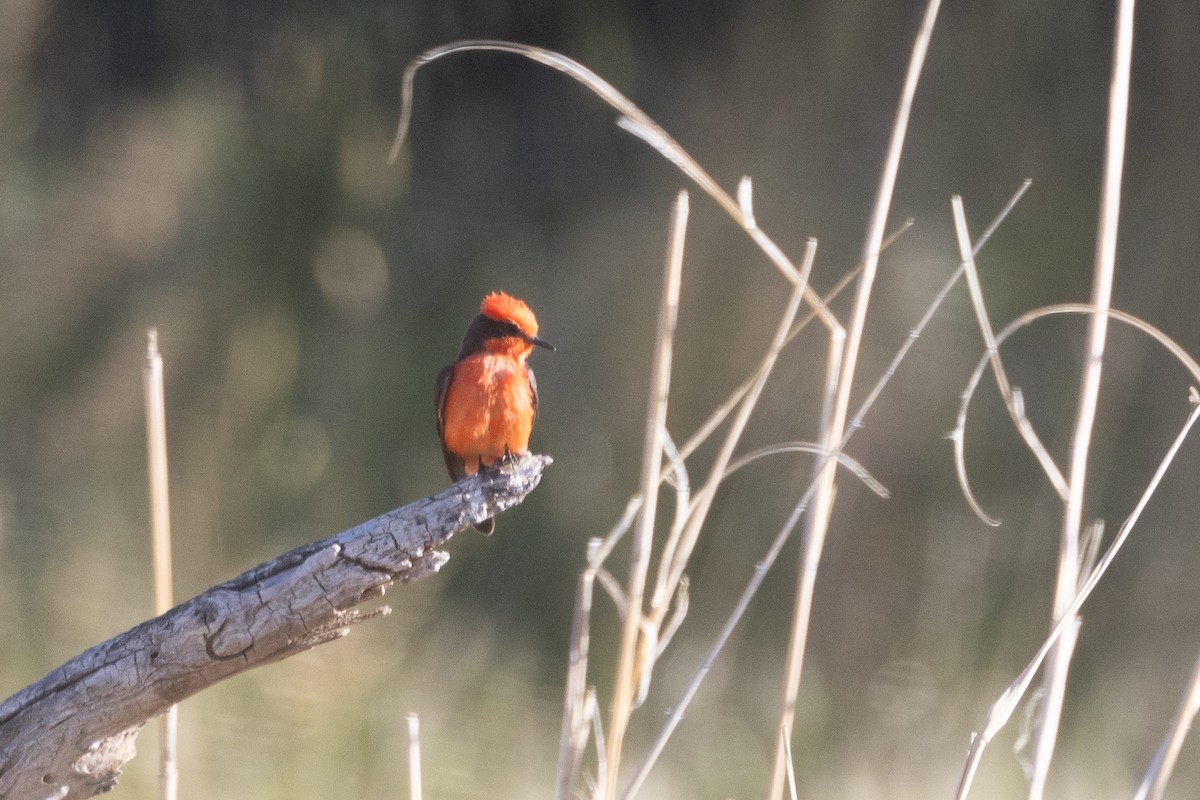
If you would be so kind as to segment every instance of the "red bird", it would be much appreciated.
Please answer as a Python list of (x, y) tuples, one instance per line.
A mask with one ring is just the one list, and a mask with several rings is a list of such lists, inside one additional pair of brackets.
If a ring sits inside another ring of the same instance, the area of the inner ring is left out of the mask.
[[(537, 386), (533, 371), (526, 364), (534, 345), (554, 351), (553, 346), (538, 337), (538, 323), (532, 311), (524, 302), (501, 292), (494, 292), (484, 297), (479, 314), (468, 326), (456, 361), (441, 371), (436, 382), (436, 411), (437, 429), (449, 474), (455, 482), (508, 456), (526, 452), (538, 404)], [(481, 533), (491, 535), (496, 522), (490, 518), (474, 525)]]

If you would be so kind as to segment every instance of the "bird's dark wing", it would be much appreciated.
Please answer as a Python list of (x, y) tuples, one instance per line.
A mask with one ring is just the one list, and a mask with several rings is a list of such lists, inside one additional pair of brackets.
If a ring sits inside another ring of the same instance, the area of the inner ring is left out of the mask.
[(454, 365), (449, 365), (439, 373), (436, 383), (435, 399), (436, 421), (436, 428), (449, 475), (456, 482), (466, 476), (464, 460), (448, 450), (445, 443), (444, 428), (444, 408), (449, 386), (454, 374)]
[(527, 368), (526, 372), (527, 372), (531, 394), (533, 411), (536, 419), (539, 402), (539, 397), (537, 383), (535, 375), (531, 368)]

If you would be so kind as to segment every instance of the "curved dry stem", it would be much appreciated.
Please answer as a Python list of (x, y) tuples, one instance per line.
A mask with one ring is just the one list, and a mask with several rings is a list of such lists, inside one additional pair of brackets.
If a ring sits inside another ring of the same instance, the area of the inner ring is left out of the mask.
[[(820, 456), (826, 452), (819, 444), (800, 441), (776, 443), (757, 449), (746, 454), (730, 463), (721, 479), (726, 480), (731, 474), (755, 461), (770, 455), (799, 452), (805, 452)], [(888, 489), (865, 468), (861, 463), (844, 453), (838, 453), (835, 458), (853, 475), (861, 480), (866, 487), (883, 499), (889, 499), (891, 495)]]
[(416, 71), (422, 66), (445, 56), (469, 51), (488, 51), (515, 54), (564, 73), (587, 88), (620, 113), (619, 126), (651, 145), (665, 158), (675, 165), (717, 203), (751, 238), (786, 279), (795, 286), (803, 286), (804, 299), (830, 331), (842, 331), (842, 326), (817, 294), (803, 282), (801, 272), (771, 238), (764, 233), (746, 210), (751, 207), (749, 183), (743, 181), (740, 189), (741, 203), (729, 195), (672, 137), (637, 106), (614, 87), (583, 65), (559, 53), (530, 45), (496, 40), (463, 40), (427, 50), (406, 66), (402, 81), (401, 114), (396, 136), (389, 155), (389, 164), (397, 159), (411, 123), (413, 90)]
[(1075, 635), (1080, 624), (1078, 613), (1105, 573), (1128, 538), (1194, 424), (1200, 416), (1200, 397), (1193, 386), (1189, 392), (1189, 401), (1193, 407), (1186, 421), (1165, 454), (1130, 515), (1122, 524), (1114, 540), (1096, 566), (1088, 575), (1071, 601), (1058, 618), (1050, 633), (1037, 652), (1018, 677), (1000, 696), (990, 708), (982, 730), (972, 734), (967, 757), (955, 800), (965, 800), (984, 750), (993, 737), (1005, 726), (1034, 679), (1037, 671), (1063, 635)]
[(994, 333), (987, 312), (981, 285), (976, 267), (961, 196), (955, 194), (951, 200), (957, 238), (970, 296), (996, 382), (1006, 407), (1015, 426), (1041, 465), (1062, 500), (1067, 500), (1068, 490), (1066, 480), (1024, 413), (1024, 405), (1019, 391), (1012, 388), (998, 350)]
[[(982, 521), (994, 527), (1000, 525), (1000, 520), (992, 517), (985, 512), (976, 497), (971, 486), (965, 463), (965, 427), (969, 406), (984, 372), (990, 364), (990, 356), (986, 351), (977, 364), (963, 392), (955, 428), (950, 437), (954, 444), (955, 465), (961, 489), (965, 499)], [(1196, 381), (1200, 384), (1200, 365), (1172, 338), (1149, 323), (1123, 311), (1109, 308), (1106, 313), (1109, 318), (1126, 324), (1144, 333), (1160, 344), (1184, 366)], [(1052, 305), (1029, 311), (1017, 318), (996, 335), (995, 344), (997, 348), (1019, 330), (1044, 317), (1066, 314), (1094, 314), (1096, 309), (1089, 303), (1070, 303)]]
[[(887, 383), (895, 373), (911, 348), (919, 338), (951, 291), (965, 271), (965, 267), (961, 264), (947, 279), (919, 321), (910, 331), (907, 338), (862, 404), (849, 426), (852, 431), (862, 427), (865, 414), (873, 405), (882, 392)], [(977, 255), (1012, 211), (1031, 185), (1031, 179), (1026, 178), (1006, 203), (975, 243), (971, 251), (972, 256)], [(1016, 400), (1020, 403), (1020, 395), (1018, 389)], [(974, 497), (968, 497), (968, 502), (972, 501)], [(982, 509), (978, 509), (978, 513), (982, 513)], [(984, 520), (990, 519), (983, 515)]]

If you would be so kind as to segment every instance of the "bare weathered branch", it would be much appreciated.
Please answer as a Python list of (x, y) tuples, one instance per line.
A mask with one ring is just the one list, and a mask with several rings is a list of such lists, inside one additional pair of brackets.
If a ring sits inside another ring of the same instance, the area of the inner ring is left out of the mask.
[(86, 651), (0, 704), (0, 800), (89, 797), (113, 787), (122, 767), (134, 754), (137, 729), (172, 705), (236, 673), (286, 658), (346, 634), (350, 625), (389, 612), (385, 607), (360, 612), (354, 608), (397, 581), (407, 583), (435, 573), (450, 556), (438, 549), (459, 530), (518, 504), (537, 484), (550, 458), (525, 454), (496, 469), (484, 471), (430, 497), (389, 512), (336, 535), (299, 547), (210, 589), (163, 614)]

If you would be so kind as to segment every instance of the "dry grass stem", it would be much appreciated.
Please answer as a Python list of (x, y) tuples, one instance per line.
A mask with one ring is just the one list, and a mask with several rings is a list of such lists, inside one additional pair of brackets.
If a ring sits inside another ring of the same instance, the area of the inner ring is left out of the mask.
[[(787, 733), (790, 742), (802, 674), (809, 619), (811, 615), (811, 601), (824, 535), (836, 496), (835, 478), (837, 457), (842, 451), (836, 447), (840, 433), (836, 416), (837, 398), (843, 373), (845, 340), (841, 337), (830, 337), (822, 395), (820, 426), (822, 457), (813, 464), (813, 484), (817, 492), (817, 510), (807, 517), (801, 549), (799, 572), (797, 579), (792, 624), (789, 631), (778, 725)], [(779, 798), (783, 790), (782, 781), (784, 768), (792, 770), (790, 754), (784, 751), (781, 742), (776, 748), (769, 798)], [(816, 550), (809, 549), (815, 544)]]
[[(163, 382), (163, 363), (157, 342), (157, 331), (152, 329), (147, 332), (146, 360), (143, 371), (147, 441), (147, 458), (149, 482), (152, 562), (155, 615), (163, 614), (173, 606), (172, 563), (164, 387)], [(159, 720), (159, 784), (161, 800), (176, 800), (178, 789), (177, 741), (178, 723), (178, 707), (173, 704)]]
[(419, 718), (415, 712), (411, 712), (406, 715), (408, 743), (409, 789), (409, 800), (422, 800), (422, 782), (420, 760), (420, 741)]
[(790, 800), (797, 800), (798, 797), (793, 762), (791, 742), (791, 734), (789, 728), (785, 726), (781, 726), (781, 730), (782, 744), (785, 749), (786, 757), (786, 768), (787, 782)]
[(1034, 656), (1018, 677), (1000, 696), (991, 707), (980, 731), (972, 735), (967, 757), (955, 800), (965, 800), (987, 743), (1006, 725), (1030, 686), (1038, 670), (1063, 636), (1077, 632), (1080, 622), (1078, 613), (1121, 549), (1200, 414), (1200, 397), (1193, 386), (1189, 393), (1189, 401), (1193, 407), (1184, 424), (1164, 456), (1128, 518), (1123, 522), (1114, 540), (1083, 582), (1079, 590), (1057, 620), (1048, 636)]
[[(956, 470), (962, 491), (967, 501), (981, 518), (987, 518), (971, 488), (965, 460), (965, 426), (971, 402), (982, 377), (990, 363), (990, 357), (986, 352), (978, 362), (963, 392), (954, 430), (950, 436), (954, 443)], [(1110, 308), (1107, 313), (1110, 318), (1128, 325), (1152, 338), (1179, 361), (1189, 372), (1194, 380), (1200, 383), (1200, 366), (1179, 343), (1160, 330), (1131, 314)], [(996, 335), (996, 347), (1000, 346), (1016, 332), (1042, 318), (1065, 314), (1093, 314), (1094, 308), (1089, 304), (1079, 303), (1053, 305), (1029, 311), (1017, 318)]]
[[(855, 430), (863, 427), (865, 415), (874, 404), (905, 358), (922, 334), (964, 272), (961, 263), (959, 268), (947, 279), (914, 327), (910, 329), (909, 333), (889, 364), (859, 407), (849, 424), (849, 430), (838, 451), (842, 451)], [(1026, 178), (976, 242), (972, 251), (973, 255), (977, 255), (1014, 208), (1032, 183)]]
[[(793, 287), (793, 291), (768, 350), (766, 370), (760, 371), (752, 385), (740, 402), (729, 429), (711, 466), (708, 478), (692, 501), (693, 508), (689, 512), (686, 525), (680, 531), (678, 544), (671, 547), (672, 559), (660, 563), (656, 595), (662, 598), (673, 594), (684, 572), (723, 476), (774, 366), (776, 360), (785, 343), (799, 308), (815, 258), (817, 243), (811, 238), (807, 244), (802, 264), (802, 282)], [(655, 610), (660, 621), (665, 608), (661, 606)]]
[[(1087, 351), (1068, 466), (1069, 491), (1065, 504), (1054, 599), (1053, 619), (1060, 619), (1076, 594), (1079, 565), (1079, 540), (1082, 518), (1088, 456), (1097, 408), (1115, 268), (1116, 248), (1128, 109), (1133, 40), (1134, 0), (1119, 0), (1117, 11), (1104, 167), (1091, 302), (1096, 312), (1090, 319)], [(1068, 633), (1059, 639), (1049, 660), (1045, 678), (1046, 700), (1035, 739), (1029, 800), (1041, 800), (1055, 746), (1075, 637)]]
[(1083, 583), (1093, 570), (1101, 553), (1105, 524), (1103, 520), (1095, 520), (1084, 529), (1080, 543), (1080, 559), (1078, 581)]
[(623, 800), (632, 800), (642, 786), (714, 663), (732, 634), (793, 530), (809, 504), (817, 486), (815, 482), (810, 485), (773, 541), (764, 558), (757, 563), (751, 577), (726, 621), (713, 641), (681, 697), (672, 707), (664, 724), (637, 770), (631, 782), (621, 796)]
[(604, 796), (605, 790), (605, 781), (607, 773), (606, 756), (606, 743), (598, 701), (594, 690), (589, 690), (587, 699), (588, 703), (589, 715), (593, 724), (593, 734), (596, 746), (597, 770), (597, 781), (594, 789), (593, 796), (598, 797)]
[[(722, 478), (724, 480), (738, 470), (766, 456), (796, 452), (807, 452), (821, 457), (828, 451), (817, 444), (805, 442), (781, 442), (776, 444), (763, 447), (743, 455), (728, 466)], [(834, 455), (839, 463), (862, 482), (865, 486), (882, 499), (889, 499), (891, 495), (889, 490), (858, 461), (844, 453)]]
[(632, 526), (642, 505), (643, 500), (640, 494), (635, 494), (628, 502), (622, 516), (609, 532), (594, 549), (589, 548), (588, 563), (596, 568), (602, 565), (625, 534)]
[(658, 640), (658, 644), (654, 655), (655, 659), (661, 656), (686, 618), (690, 602), (690, 582), (685, 574), (679, 584), (676, 592), (671, 615), (668, 619), (664, 630)]
[(643, 625), (642, 606), (651, 558), (670, 382), (673, 340), (678, 314), (684, 248), (689, 212), (688, 193), (681, 191), (673, 208), (670, 240), (666, 261), (644, 438), (641, 482), (642, 507), (637, 520), (626, 592), (626, 613), (623, 622), (608, 728), (606, 798), (613, 800), (622, 746), (640, 676), (648, 671), (644, 658), (646, 630)]
[[(912, 107), (940, 6), (940, 0), (929, 0), (915, 40), (899, 102), (879, 185), (863, 248), (864, 267), (859, 282), (843, 353), (836, 353), (840, 360), (833, 411), (823, 410), (823, 442), (828, 445), (842, 440), (850, 404), (850, 395), (873, 286)], [(825, 459), (821, 465), (821, 479), (801, 553), (795, 608), (789, 642), (780, 718), (782, 724), (791, 727), (802, 670), (815, 576), (833, 507), (837, 460)], [(786, 755), (780, 745), (775, 754), (769, 799), (782, 798)], [(831, 333), (831, 348), (841, 350), (842, 339), (834, 329)]]
[[(768, 369), (772, 355), (769, 351), (759, 363), (754, 370), (706, 420), (692, 435), (680, 449), (680, 458), (685, 459), (704, 443), (713, 432), (728, 416), (763, 372)], [(862, 270), (865, 263), (861, 261), (854, 268), (846, 272), (834, 287), (823, 296), (822, 300), (827, 305), (833, 302)], [(816, 318), (816, 312), (810, 312), (793, 326), (786, 339), (784, 345), (788, 344)], [(883, 244), (884, 251), (915, 224), (910, 218), (888, 237)]]
[(1142, 780), (1134, 800), (1161, 800), (1188, 732), (1200, 708), (1200, 659), (1198, 659), (1193, 669), (1188, 690), (1182, 703), (1168, 732)]
[[(807, 509), (818, 486), (815, 479), (805, 490), (763, 557), (755, 566), (755, 570), (722, 628), (717, 635), (680, 699), (676, 702), (631, 783), (621, 797), (630, 800), (643, 783), (721, 651), (741, 619), (799, 520)], [(861, 429), (866, 415), (915, 342), (931, 321), (962, 273), (961, 265), (941, 288), (871, 391), (859, 407), (836, 452), (842, 452), (856, 432)], [(1006, 204), (978, 241), (975, 250), (979, 251), (1013, 209), (1030, 185), (1027, 178)], [(1158, 335), (1170, 342), (1169, 347), (1184, 358), (1188, 357), (1178, 345), (1160, 333)], [(821, 459), (830, 459), (831, 454), (825, 453)], [(823, 460), (814, 467), (820, 470)], [(1200, 376), (1200, 366), (1196, 374)]]
[[(402, 81), (401, 114), (396, 136), (388, 158), (390, 164), (398, 157), (411, 122), (413, 87), (416, 71), (422, 66), (447, 55), (471, 51), (492, 51), (516, 54), (566, 74), (586, 87), (620, 113), (617, 125), (647, 142), (697, 184), (744, 230), (789, 282), (800, 285), (800, 273), (779, 247), (743, 211), (742, 204), (736, 201), (664, 130), (639, 108), (615, 88), (583, 65), (559, 53), (528, 45), (496, 40), (465, 40), (430, 49), (418, 56), (407, 66)], [(840, 324), (812, 288), (805, 287), (805, 300), (831, 331), (840, 329)], [(742, 198), (749, 207), (749, 198)]]
[[(586, 701), (588, 695), (587, 670), (590, 645), (590, 619), (596, 572), (595, 568), (589, 567), (580, 575), (572, 624), (565, 691), (564, 708), (558, 765), (557, 796), (560, 800), (568, 800), (579, 771), (591, 721)], [(592, 539), (589, 543), (589, 554), (600, 546), (600, 540)]]
[[(970, 296), (996, 382), (1012, 421), (1039, 462), (1061, 499), (1066, 499), (1068, 489), (1065, 479), (1025, 414), (1023, 403), (1019, 391), (1012, 388), (997, 347), (994, 332), (989, 319), (972, 251), (972, 247), (961, 196), (955, 194), (951, 200), (957, 238)], [(981, 518), (989, 525), (996, 526), (1000, 521), (985, 515)]]
[[(670, 470), (667, 474), (676, 491), (675, 513), (659, 558), (660, 564), (671, 563), (676, 559), (676, 551), (689, 516), (694, 507), (692, 503), (690, 481), (685, 464), (672, 439), (664, 432), (663, 450), (670, 464)], [(655, 589), (650, 602), (650, 609), (658, 609), (664, 606), (668, 599), (667, 590), (661, 566), (655, 584)]]

